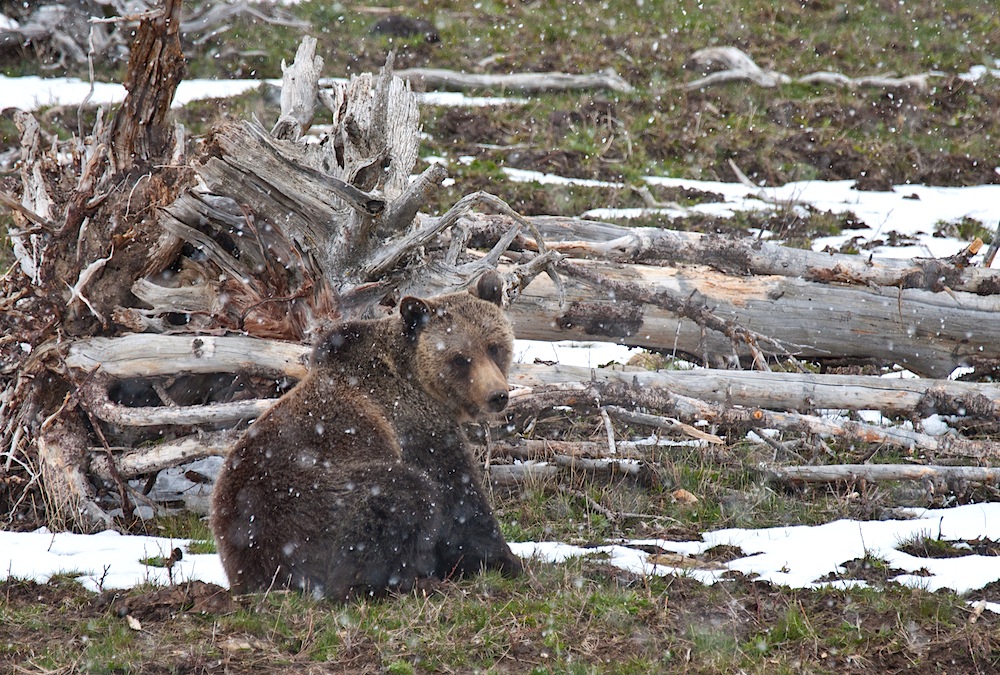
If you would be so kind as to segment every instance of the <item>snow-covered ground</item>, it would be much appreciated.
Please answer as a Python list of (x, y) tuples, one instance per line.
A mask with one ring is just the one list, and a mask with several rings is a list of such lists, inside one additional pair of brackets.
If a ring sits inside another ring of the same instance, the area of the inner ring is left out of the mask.
[[(931, 560), (913, 557), (897, 550), (898, 545), (919, 533), (949, 540), (985, 538), (1000, 539), (1000, 504), (989, 503), (936, 510), (912, 510), (912, 520), (859, 522), (842, 520), (817, 526), (797, 526), (752, 530), (730, 529), (704, 533), (701, 541), (683, 542), (653, 541), (621, 542), (610, 546), (582, 549), (556, 542), (515, 542), (511, 548), (522, 557), (558, 562), (572, 556), (608, 555), (611, 563), (641, 574), (682, 573), (709, 583), (718, 583), (725, 572), (735, 570), (780, 584), (797, 587), (816, 586), (826, 574), (843, 572), (842, 563), (869, 555), (907, 572), (895, 578), (897, 582), (934, 590), (947, 587), (963, 593), (1000, 580), (1000, 563), (996, 557), (971, 556)], [(828, 182), (814, 181), (762, 188), (768, 201), (760, 199), (759, 190), (738, 184), (646, 176), (648, 184), (683, 186), (723, 195), (724, 201), (693, 207), (711, 214), (730, 215), (740, 210), (776, 208), (770, 200), (835, 212), (852, 211), (868, 227), (814, 242), (819, 250), (859, 236), (864, 242), (884, 238), (892, 231), (912, 238), (915, 243), (906, 249), (877, 247), (875, 255), (938, 257), (953, 255), (969, 243), (934, 235), (938, 223), (973, 218), (992, 230), (1000, 220), (1000, 185), (953, 188), (904, 185), (887, 192), (855, 192), (849, 181)], [(73, 574), (89, 589), (125, 588), (144, 582), (169, 583), (166, 570), (144, 564), (145, 559), (167, 555), (176, 546), (186, 551), (183, 559), (174, 566), (174, 579), (197, 579), (227, 585), (217, 555), (187, 553), (188, 541), (107, 533), (87, 536), (41, 530), (30, 533), (0, 532), (0, 580), (8, 576), (44, 581), (56, 574)], [(78, 105), (90, 94), (90, 85), (75, 79), (0, 78), (0, 107), (34, 108), (49, 105)], [(539, 360), (594, 367), (613, 361), (624, 362), (633, 350), (615, 345), (580, 343), (535, 343), (518, 341), (516, 352), (520, 362)], [(691, 556), (721, 543), (740, 547), (745, 555), (718, 569), (691, 567), (676, 568), (636, 546), (654, 547)], [(200, 98), (232, 95), (260, 85), (260, 81), (184, 81), (173, 104), (178, 105)], [(179, 473), (164, 472), (155, 489), (183, 489), (204, 507), (208, 490), (202, 485), (183, 486)], [(465, 97), (460, 94), (426, 94), (424, 100), (453, 105), (491, 105), (501, 100)], [(508, 179), (546, 183), (577, 183), (572, 179), (507, 168)], [(96, 84), (90, 102), (105, 104), (121, 101), (125, 91), (118, 85)], [(594, 218), (626, 217), (649, 212), (596, 209), (583, 215)], [(199, 469), (212, 474), (212, 458)], [(1000, 612), (1000, 604), (989, 604), (989, 608)]]
[[(0, 75), (0, 110), (11, 108), (30, 110), (52, 106), (77, 106), (85, 101), (91, 105), (113, 105), (123, 102), (126, 92), (124, 86), (116, 83), (95, 82), (91, 92), (91, 83), (77, 78), (66, 77), (44, 78), (33, 76), (10, 78)], [(187, 80), (180, 82), (171, 107), (181, 107), (193, 101), (214, 98), (226, 98), (244, 93), (265, 84), (280, 87), (280, 79), (231, 79), (227, 80)], [(467, 96), (459, 92), (428, 92), (416, 94), (421, 103), (437, 105), (460, 106), (500, 105), (521, 100), (507, 98)]]
[[(933, 559), (916, 557), (898, 550), (898, 546), (921, 536), (953, 541), (981, 538), (1000, 539), (1000, 503), (989, 503), (942, 509), (910, 509), (913, 519), (882, 521), (841, 520), (817, 526), (794, 526), (757, 529), (730, 529), (706, 532), (701, 541), (634, 540), (604, 546), (583, 548), (556, 542), (512, 542), (511, 547), (517, 556), (556, 564), (572, 557), (597, 556), (625, 570), (642, 575), (683, 574), (709, 584), (722, 582), (725, 574), (737, 571), (779, 585), (797, 588), (807, 587), (864, 585), (863, 581), (851, 580), (841, 564), (866, 557), (880, 559), (903, 572), (892, 581), (930, 591), (946, 588), (965, 594), (1000, 579), (998, 557), (976, 555)], [(166, 569), (144, 563), (152, 558), (167, 558), (176, 546), (186, 553), (173, 567), (173, 581), (200, 580), (224, 586), (228, 585), (217, 555), (187, 553), (188, 540), (122, 535), (112, 532), (90, 535), (50, 532), (43, 529), (29, 533), (0, 532), (0, 578), (32, 579), (43, 583), (56, 574), (72, 575), (89, 590), (122, 589), (145, 583), (166, 584), (170, 581)], [(745, 555), (721, 566), (680, 565), (658, 553), (645, 552), (651, 547), (686, 556), (698, 555), (719, 544), (739, 547)], [(844, 575), (844, 581), (819, 581), (828, 574)], [(999, 602), (988, 602), (986, 608), (1000, 612)]]

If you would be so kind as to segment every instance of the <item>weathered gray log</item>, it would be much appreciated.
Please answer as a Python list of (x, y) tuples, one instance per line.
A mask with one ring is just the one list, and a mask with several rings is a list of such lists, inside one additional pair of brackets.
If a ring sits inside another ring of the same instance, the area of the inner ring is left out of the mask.
[(662, 388), (702, 400), (780, 410), (878, 410), (889, 416), (916, 414), (923, 416), (934, 414), (965, 416), (982, 419), (996, 419), (1000, 410), (1000, 385), (992, 383), (969, 383), (950, 380), (783, 372), (740, 371), (711, 369), (650, 371), (632, 367), (590, 368), (560, 365), (516, 364), (511, 372), (511, 382), (528, 387), (595, 380), (633, 384), (641, 388)]
[[(596, 258), (616, 263), (683, 264), (705, 265), (717, 271), (738, 277), (768, 275), (796, 277), (815, 282), (937, 291), (966, 292), (983, 295), (1000, 294), (1000, 270), (981, 267), (952, 265), (948, 260), (916, 258), (900, 259), (820, 252), (783, 246), (754, 237), (737, 238), (729, 235), (707, 234), (656, 228), (633, 228), (597, 221), (557, 216), (538, 216), (526, 218), (540, 233), (549, 248), (569, 257), (580, 258)], [(470, 217), (470, 233), (492, 241), (508, 230), (512, 222), (504, 215), (476, 214)], [(535, 244), (531, 239), (521, 235), (514, 244), (533, 250)]]
[[(198, 434), (146, 447), (120, 447), (110, 448), (118, 474), (122, 479), (131, 479), (175, 466), (211, 456), (224, 456), (239, 434), (230, 431)], [(91, 449), (90, 472), (107, 482), (113, 480), (111, 460), (103, 449)]]
[(700, 266), (669, 267), (644, 265), (623, 266), (595, 261), (579, 261), (575, 266), (593, 282), (587, 284), (571, 279), (565, 283), (564, 302), (548, 277), (536, 277), (510, 309), (517, 336), (531, 339), (611, 341), (684, 355), (718, 366), (733, 358), (748, 359), (753, 355), (749, 345), (737, 343), (667, 309), (680, 299), (696, 311), (705, 310), (736, 327), (752, 327), (755, 333), (769, 338), (782, 348), (760, 342), (755, 346), (764, 353), (781, 357), (788, 353), (802, 360), (868, 360), (883, 364), (898, 364), (922, 376), (944, 378), (960, 366), (988, 368), (1000, 361), (1000, 343), (994, 339), (991, 317), (1000, 312), (1000, 296), (811, 282), (801, 278), (772, 275), (737, 277)]
[(305, 375), (309, 349), (302, 344), (237, 336), (129, 334), (115, 338), (95, 337), (73, 342), (67, 347), (65, 361), (68, 367), (120, 379), (174, 375), (181, 373), (229, 373), (245, 371), (256, 373), (282, 374), (298, 379)]
[[(651, 371), (630, 367), (590, 368), (561, 365), (514, 364), (510, 382), (525, 387), (594, 381), (633, 384), (643, 389), (665, 389), (707, 401), (782, 410), (809, 411), (819, 409), (879, 410), (888, 415), (933, 414), (953, 415), (995, 420), (1000, 402), (1000, 385), (914, 378), (888, 378), (827, 374), (742, 371), (708, 369)], [(302, 344), (237, 336), (197, 336), (134, 334), (115, 338), (97, 337), (75, 341), (65, 347), (65, 365), (76, 369), (122, 379), (174, 375), (178, 373), (250, 372), (285, 375), (299, 380), (306, 372), (309, 348)]]
[(460, 72), (442, 69), (424, 68), (401, 69), (397, 74), (402, 78), (421, 82), (425, 88), (464, 89), (478, 89), (495, 91), (512, 91), (526, 93), (573, 90), (607, 90), (624, 93), (632, 92), (634, 88), (624, 79), (612, 71), (589, 74), (572, 74), (553, 72), (499, 74), (481, 74)]
[(164, 427), (172, 425), (192, 426), (197, 425), (227, 425), (242, 421), (248, 421), (258, 418), (275, 402), (271, 399), (256, 399), (199, 405), (179, 406), (125, 406), (112, 403), (107, 396), (107, 390), (103, 387), (92, 384), (86, 387), (88, 407), (94, 417), (118, 426), (129, 427)]
[(953, 482), (957, 481), (993, 484), (1000, 482), (1000, 468), (927, 465), (872, 464), (769, 467), (766, 472), (770, 480), (787, 483), (806, 482), (867, 481), (876, 482), (906, 480), (911, 481)]

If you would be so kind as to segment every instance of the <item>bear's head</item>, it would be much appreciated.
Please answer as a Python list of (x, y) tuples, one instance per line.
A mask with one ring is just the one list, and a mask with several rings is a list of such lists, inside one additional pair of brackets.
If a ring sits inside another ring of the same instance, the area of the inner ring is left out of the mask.
[(426, 299), (407, 297), (401, 301), (400, 312), (408, 338), (412, 341), (415, 372), (427, 394), (448, 407), (458, 421), (473, 421), (488, 412), (498, 412), (506, 407), (508, 400), (507, 374), (511, 363), (513, 347), (513, 332), (506, 316), (500, 308), (502, 297), (502, 284), (497, 273), (486, 273), (479, 280), (474, 290)]

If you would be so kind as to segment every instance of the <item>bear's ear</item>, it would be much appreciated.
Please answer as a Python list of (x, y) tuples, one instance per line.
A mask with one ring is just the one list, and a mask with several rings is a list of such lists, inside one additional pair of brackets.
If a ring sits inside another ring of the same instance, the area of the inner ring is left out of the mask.
[(407, 296), (402, 299), (400, 306), (400, 314), (403, 320), (407, 334), (412, 335), (427, 325), (431, 317), (432, 309), (425, 300), (411, 296)]
[(475, 288), (473, 294), (479, 298), (502, 307), (503, 295), (503, 280), (499, 273), (494, 270), (488, 270), (480, 276)]
[(312, 364), (316, 365), (328, 363), (334, 360), (343, 348), (360, 337), (360, 333), (357, 327), (348, 323), (336, 325), (322, 333), (314, 348), (312, 355)]

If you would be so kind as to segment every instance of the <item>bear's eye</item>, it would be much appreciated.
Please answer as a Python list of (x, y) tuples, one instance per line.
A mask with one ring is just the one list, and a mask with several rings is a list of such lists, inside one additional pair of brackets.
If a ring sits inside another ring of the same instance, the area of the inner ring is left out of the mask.
[(498, 359), (501, 353), (501, 348), (497, 344), (492, 344), (487, 347), (487, 352), (490, 358), (494, 360)]
[(463, 355), (459, 354), (452, 357), (451, 361), (452, 365), (456, 368), (462, 369), (467, 368), (470, 364), (472, 360)]

